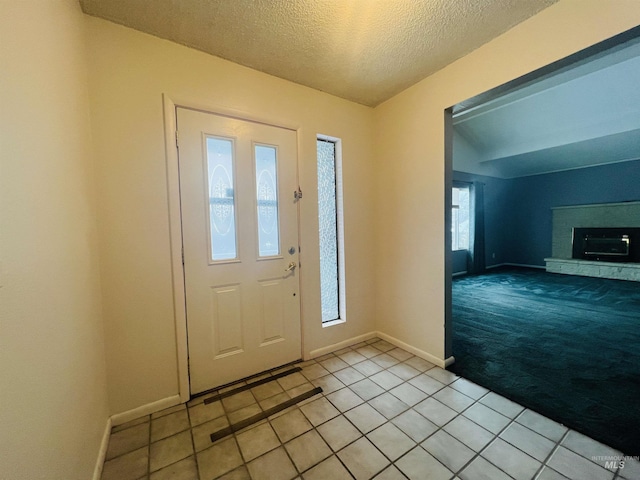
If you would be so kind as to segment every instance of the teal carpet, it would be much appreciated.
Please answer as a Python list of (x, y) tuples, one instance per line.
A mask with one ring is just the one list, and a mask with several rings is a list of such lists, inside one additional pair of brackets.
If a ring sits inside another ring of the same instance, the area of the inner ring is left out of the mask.
[(461, 277), (453, 280), (453, 354), (456, 359), (450, 370), (586, 435), (615, 448), (627, 455), (640, 455), (640, 283), (553, 274), (541, 270), (512, 268), (496, 270), (483, 275)]

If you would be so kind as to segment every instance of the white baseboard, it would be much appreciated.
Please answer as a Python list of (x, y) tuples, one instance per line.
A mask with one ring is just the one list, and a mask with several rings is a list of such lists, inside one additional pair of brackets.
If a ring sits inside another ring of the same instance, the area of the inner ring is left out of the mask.
[(445, 368), (455, 362), (455, 358), (451, 356), (445, 359), (442, 359), (408, 344), (382, 332), (377, 332), (377, 336), (390, 343), (432, 363), (442, 368)]
[(93, 475), (92, 480), (100, 480), (102, 475), (103, 468), (109, 443), (110, 436), (112, 425), (112, 418), (107, 418), (106, 426), (103, 435), (95, 466)]
[(174, 395), (136, 408), (122, 413), (114, 414), (111, 418), (112, 425), (117, 426), (139, 418), (145, 415), (148, 415), (182, 403), (179, 395)]
[(341, 349), (370, 339), (375, 337), (377, 332), (371, 332), (364, 334), (344, 340), (340, 342), (311, 351), (309, 353), (309, 358), (304, 358), (307, 360), (315, 358)]

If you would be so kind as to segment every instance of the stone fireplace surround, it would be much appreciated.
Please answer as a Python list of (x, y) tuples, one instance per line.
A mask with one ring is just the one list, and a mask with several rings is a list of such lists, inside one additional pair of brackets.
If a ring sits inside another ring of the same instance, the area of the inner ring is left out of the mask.
[(640, 201), (629, 202), (587, 205), (565, 206), (552, 208), (552, 257), (545, 259), (547, 272), (636, 281), (640, 282), (640, 263), (619, 263), (576, 259), (572, 259), (572, 248), (573, 228), (584, 228), (597, 227), (611, 228), (620, 227), (640, 227)]

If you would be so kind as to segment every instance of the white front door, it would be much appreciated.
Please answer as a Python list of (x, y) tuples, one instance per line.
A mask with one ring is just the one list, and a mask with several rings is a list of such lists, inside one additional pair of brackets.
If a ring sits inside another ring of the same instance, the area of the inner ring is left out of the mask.
[(297, 189), (297, 134), (293, 130), (177, 107), (177, 125), (179, 140), (179, 162), (190, 380), (191, 395), (301, 358), (300, 303), (298, 268), (298, 212), (294, 193)]

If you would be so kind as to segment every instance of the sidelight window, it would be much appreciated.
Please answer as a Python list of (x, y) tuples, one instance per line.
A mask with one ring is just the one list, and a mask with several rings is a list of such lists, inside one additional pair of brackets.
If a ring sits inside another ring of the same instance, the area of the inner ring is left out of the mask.
[(344, 293), (343, 223), (342, 218), (342, 185), (341, 178), (340, 145), (339, 140), (326, 137), (318, 137), (317, 144), (318, 197), (319, 223), (320, 269), (320, 278), (322, 321), (325, 325), (331, 322), (345, 320), (344, 309), (345, 304)]

